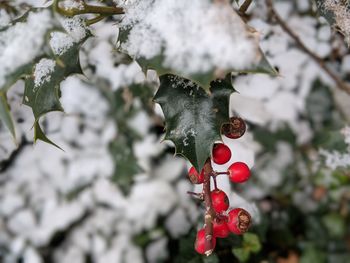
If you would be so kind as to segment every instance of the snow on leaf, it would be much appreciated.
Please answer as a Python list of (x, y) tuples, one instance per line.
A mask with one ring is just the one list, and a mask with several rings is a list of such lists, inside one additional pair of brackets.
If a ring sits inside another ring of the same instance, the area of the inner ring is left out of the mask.
[(39, 86), (43, 84), (45, 82), (49, 82), (51, 78), (51, 75), (55, 68), (56, 64), (55, 60), (43, 58), (35, 65), (34, 78), (34, 89)]
[(163, 110), (166, 120), (166, 134), (165, 138), (174, 142), (176, 147), (176, 153), (182, 155), (188, 159), (198, 171), (201, 170), (206, 160), (210, 157), (212, 148), (215, 141), (221, 140), (221, 136), (220, 132), (222, 124), (229, 121), (229, 97), (234, 90), (230, 79), (211, 81), (210, 96), (206, 92), (192, 81), (174, 75), (168, 74), (160, 77), (160, 87), (154, 98), (156, 102), (160, 104)]
[(316, 0), (317, 6), (320, 12), (336, 30), (338, 30), (343, 34), (348, 45), (350, 46), (350, 2), (348, 1), (321, 0)]
[(121, 23), (119, 40), (120, 44), (119, 49), (128, 54), (140, 62), (142, 67), (156, 69), (159, 73), (175, 73), (195, 81), (205, 88), (209, 87), (210, 81), (220, 75), (225, 75), (226, 72), (234, 70), (238, 71), (250, 68), (259, 63), (260, 57), (257, 38), (249, 29), (229, 4), (215, 3), (209, 0), (194, 0), (190, 1), (184, 0), (175, 1), (169, 0), (148, 0), (144, 1), (136, 0), (117, 2), (125, 8), (126, 13)]
[(47, 44), (52, 47), (54, 58), (42, 58), (32, 69), (33, 74), (25, 79), (25, 90), (23, 98), (23, 103), (32, 108), (35, 119), (35, 125), (34, 140), (38, 139), (57, 146), (46, 137), (39, 124), (39, 118), (45, 114), (52, 111), (64, 111), (59, 100), (60, 96), (60, 84), (64, 79), (73, 74), (82, 74), (79, 58), (79, 51), (81, 46), (91, 34), (89, 30), (85, 26), (83, 21), (79, 17), (72, 19), (65, 19), (61, 21), (63, 27), (66, 32), (56, 31), (50, 32), (50, 37)]
[(51, 14), (49, 10), (39, 10), (30, 11), (12, 24), (2, 29), (0, 27), (0, 89), (8, 88), (7, 82), (11, 75), (16, 73), (17, 70), (22, 68), (22, 67), (32, 63), (42, 52), (45, 39), (45, 35), (52, 26), (51, 18)]

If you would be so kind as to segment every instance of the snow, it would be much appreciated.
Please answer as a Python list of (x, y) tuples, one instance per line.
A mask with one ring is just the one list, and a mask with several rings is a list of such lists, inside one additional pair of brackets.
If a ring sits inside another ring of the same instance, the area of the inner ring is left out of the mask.
[(257, 41), (248, 30), (240, 18), (229, 5), (215, 4), (208, 0), (195, 0), (191, 1), (183, 0), (177, 1), (167, 0), (147, 1), (133, 0), (131, 1), (117, 1), (117, 3), (125, 8), (126, 12), (121, 24), (122, 30), (131, 29), (126, 42), (121, 43), (121, 49), (136, 58), (152, 59), (160, 54), (164, 55), (163, 67), (174, 69), (179, 72), (189, 74), (202, 73), (217, 69), (245, 69), (256, 63), (259, 58), (257, 54)]
[[(143, 83), (146, 78), (137, 62), (125, 63), (124, 58), (114, 51), (118, 30), (112, 21), (103, 21), (93, 26), (96, 37), (88, 40), (81, 53), (84, 71), (93, 65), (95, 71), (88, 78), (70, 77), (62, 83), (62, 102), (67, 114), (55, 113), (47, 117), (46, 124), (49, 137), (65, 149), (65, 153), (42, 143), (25, 146), (11, 166), (0, 175), (0, 246), (6, 248), (5, 262), (17, 262), (20, 256), (27, 262), (43, 262), (40, 248), (47, 246), (56, 234), (78, 221), (60, 246), (54, 249), (53, 262), (84, 262), (86, 254), (91, 255), (93, 262), (144, 262), (144, 255), (151, 263), (166, 257), (168, 238), (179, 238), (191, 228), (200, 226), (203, 212), (186, 193), (194, 188), (187, 180), (185, 159), (164, 155), (164, 150), (171, 142), (161, 142), (158, 136), (148, 133), (154, 122), (143, 110), (127, 123), (144, 137), (133, 146), (139, 164), (144, 168), (143, 173), (136, 176), (129, 195), (123, 195), (121, 189), (109, 180), (115, 166), (108, 150), (108, 144), (118, 136), (118, 128), (110, 114), (110, 105), (100, 90), (105, 88), (113, 91), (135, 83)], [(307, 97), (312, 83), (317, 77), (329, 85), (333, 85), (318, 66), (296, 48), (293, 41), (278, 27), (266, 22), (263, 9), (256, 8), (260, 1), (255, 1), (251, 8), (252, 16), (251, 25), (257, 28), (262, 38), (262, 47), (273, 65), (278, 66), (281, 76), (274, 78), (264, 75), (239, 76), (235, 78), (235, 87), (239, 92), (232, 95), (230, 103), (230, 115), (238, 114), (248, 121), (248, 130), (242, 138), (233, 141), (223, 138), (232, 151), (231, 161), (244, 161), (254, 169), (252, 181), (241, 186), (239, 195), (232, 192), (232, 185), (226, 176), (218, 176), (219, 187), (228, 193), (232, 207), (243, 207), (251, 213), (255, 221), (259, 222), (259, 211), (253, 201), (265, 197), (285, 183), (284, 172), (289, 165), (300, 166), (300, 162), (295, 158), (294, 149), (285, 141), (276, 143), (276, 152), (269, 152), (255, 140), (250, 124), (273, 131), (283, 127), (290, 127), (300, 144), (309, 143), (314, 131), (305, 118)], [(168, 0), (158, 1), (160, 7), (166, 9), (164, 14), (159, 15), (149, 1), (145, 1), (145, 17), (136, 12), (137, 21), (130, 22), (133, 11), (141, 11), (141, 2), (132, 0), (124, 20), (125, 24), (147, 22), (155, 29), (166, 28), (148, 35), (134, 35), (135, 39), (146, 36), (137, 54), (152, 52), (166, 46), (167, 65), (174, 67), (184, 65), (183, 69), (204, 70), (208, 63), (212, 67), (224, 66), (227, 58), (236, 54), (223, 51), (215, 61), (219, 45), (210, 45), (212, 26), (201, 37), (204, 41), (190, 58), (185, 57), (185, 53), (194, 47), (185, 41), (180, 45), (178, 40), (194, 31), (203, 33), (203, 28), (176, 28), (166, 15), (174, 5)], [(50, 15), (42, 12), (31, 16), (30, 27), (23, 24), (11, 33), (12, 41), (0, 36), (0, 84), (14, 63), (28, 63), (41, 52), (40, 30), (50, 29)], [(331, 55), (330, 30), (323, 20), (321, 24), (296, 14), (290, 2), (285, 0), (283, 4), (276, 4), (279, 12), (315, 52), (325, 57)], [(32, 128), (33, 118), (28, 108), (20, 106), (23, 82), (19, 81), (8, 93), (12, 112), (16, 120), (23, 119), (17, 126), (18, 135), (32, 141)], [(85, 26), (78, 20), (64, 23), (69, 33), (56, 32), (52, 34), (50, 43), (55, 54), (60, 56), (76, 41), (84, 36)], [(0, 124), (0, 159), (6, 159), (17, 148)], [(293, 202), (302, 209), (316, 209), (318, 204), (310, 199), (308, 190), (300, 189), (293, 197)], [(328, 164), (340, 166), (349, 164), (349, 154), (327, 151), (323, 156)], [(199, 7), (198, 11), (190, 12), (194, 19), (201, 15), (208, 1), (181, 1), (178, 8)], [(345, 76), (350, 70), (349, 56), (344, 56), (341, 62), (332, 64), (338, 73)], [(134, 237), (149, 232), (151, 240), (143, 250), (133, 242)], [(206, 25), (216, 20), (208, 14), (218, 12), (226, 14), (224, 9), (214, 8), (207, 12), (209, 20), (202, 22)], [(198, 65), (206, 45), (211, 56), (202, 65)], [(304, 1), (298, 0), (297, 5), (300, 10), (307, 10), (311, 6)], [(147, 71), (147, 79), (157, 83), (154, 72)], [(349, 127), (342, 129), (346, 141), (349, 145)], [(35, 38), (28, 34), (22, 37), (16, 35), (16, 30), (22, 33), (30, 30)], [(0, 24), (9, 22), (1, 9)], [(164, 229), (156, 231), (158, 220), (162, 219)], [(162, 109), (156, 104), (156, 115), (163, 117)], [(189, 11), (184, 11), (183, 16), (190, 22)], [(171, 16), (177, 24), (179, 13), (175, 13)], [(163, 158), (154, 166), (154, 161), (160, 154)], [(43, 82), (51, 74), (41, 73)], [(12, 56), (8, 65), (2, 58)], [(218, 170), (225, 170), (227, 166), (214, 166)], [(42, 1), (17, 1), (37, 4)], [(183, 30), (178, 36), (170, 34)], [(19, 57), (18, 50), (26, 50)], [(307, 169), (302, 176), (310, 175)], [(201, 187), (196, 186), (195, 190), (202, 191)], [(36, 31), (31, 28), (38, 23)], [(141, 25), (134, 28), (142, 31)], [(169, 26), (163, 24), (166, 18)], [(178, 57), (173, 54), (180, 50)], [(232, 21), (237, 19), (233, 13)], [(131, 3), (137, 4), (134, 9)]]
[[(52, 25), (50, 12), (47, 10), (43, 10), (35, 13), (33, 11), (29, 14), (26, 22), (20, 22), (4, 31), (0, 32), (0, 86), (4, 85), (7, 77), (15, 72), (20, 67), (32, 62), (42, 51), (42, 46), (44, 42), (46, 33)], [(32, 32), (29, 35), (28, 32)]]
[(325, 0), (321, 8), (323, 8), (327, 11), (329, 11), (333, 13), (335, 19), (335, 23), (336, 25), (344, 35), (349, 46), (350, 44), (350, 11), (349, 6), (350, 6), (349, 2), (336, 1), (332, 0)]
[(72, 18), (66, 18), (61, 21), (63, 27), (71, 37), (72, 37), (75, 42), (78, 42), (82, 40), (87, 34), (87, 28), (84, 21), (82, 17), (78, 16), (76, 16)]
[(51, 78), (51, 75), (54, 71), (56, 64), (55, 60), (43, 58), (35, 65), (34, 76), (34, 87), (36, 88), (42, 85), (46, 82), (50, 82)]
[(79, 1), (75, 0), (65, 0), (60, 2), (60, 7), (64, 8), (65, 9), (76, 9), (80, 10), (84, 9), (84, 5), (83, 1), (77, 0)]
[(61, 55), (67, 51), (72, 45), (73, 47), (74, 42), (73, 38), (67, 34), (62, 32), (51, 32), (50, 37), (50, 45), (53, 51), (56, 55)]
[(350, 165), (350, 153), (341, 153), (337, 151), (329, 151), (322, 149), (320, 149), (319, 152), (320, 156), (324, 157), (325, 159), (325, 165), (331, 169), (334, 170), (337, 168), (348, 168)]

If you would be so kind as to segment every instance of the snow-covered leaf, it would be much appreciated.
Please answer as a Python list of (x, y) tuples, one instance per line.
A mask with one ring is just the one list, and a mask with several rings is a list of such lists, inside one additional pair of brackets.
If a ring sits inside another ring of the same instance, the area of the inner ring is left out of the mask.
[(318, 9), (320, 14), (326, 18), (326, 19), (335, 30), (337, 30), (343, 34), (348, 45), (350, 45), (350, 2), (347, 0), (343, 1), (325, 0), (315, 0)]
[(258, 37), (242, 20), (229, 3), (206, 0), (195, 0), (191, 1), (183, 0), (177, 1), (167, 0), (147, 1), (133, 0), (124, 5), (126, 13), (121, 23), (119, 39), (119, 49), (137, 60), (144, 69), (155, 69), (159, 75), (169, 73), (178, 75), (192, 80), (208, 91), (211, 80), (227, 75), (225, 74), (231, 71), (245, 71), (256, 67), (261, 59), (258, 44)]
[(221, 140), (221, 136), (220, 132), (222, 123), (229, 122), (229, 97), (234, 90), (232, 86), (230, 76), (224, 80), (219, 80), (211, 82), (210, 94), (208, 94), (196, 84), (187, 79), (168, 74), (160, 77), (160, 87), (154, 98), (156, 102), (160, 104), (163, 110), (166, 120), (166, 134), (165, 139), (173, 141), (176, 146), (176, 153), (182, 155), (188, 159), (199, 172), (201, 170), (206, 160), (210, 157), (212, 148), (215, 141)]
[(53, 53), (53, 57), (42, 58), (39, 62), (35, 64), (32, 70), (32, 75), (27, 77), (25, 81), (25, 90), (23, 100), (24, 104), (32, 108), (38, 132), (34, 132), (35, 140), (39, 139), (48, 142), (49, 140), (44, 136), (36, 136), (44, 134), (40, 128), (39, 123), (39, 118), (45, 114), (52, 111), (64, 111), (59, 101), (60, 95), (60, 84), (64, 79), (73, 74), (81, 74), (82, 72), (79, 59), (79, 50), (81, 46), (91, 34), (88, 29), (84, 27), (83, 22), (77, 18), (73, 19), (67, 19), (63, 20), (62, 25), (66, 32), (58, 31), (53, 31), (50, 33), (49, 44)]

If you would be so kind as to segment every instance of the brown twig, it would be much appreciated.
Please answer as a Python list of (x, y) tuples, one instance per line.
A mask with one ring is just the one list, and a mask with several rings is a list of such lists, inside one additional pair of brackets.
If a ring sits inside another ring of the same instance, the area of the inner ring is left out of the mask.
[(246, 13), (246, 12), (251, 4), (252, 2), (252, 0), (246, 0), (240, 7), (238, 11), (240, 11), (238, 12), (242, 14)]
[(188, 194), (202, 201), (204, 201), (204, 197), (203, 193), (196, 193), (191, 191), (187, 191), (187, 195)]
[(215, 218), (215, 212), (212, 206), (212, 203), (210, 191), (211, 191), (210, 186), (210, 180), (211, 176), (213, 173), (213, 168), (212, 168), (210, 159), (208, 159), (204, 166), (203, 171), (204, 169), (204, 179), (203, 190), (205, 206), (205, 226), (204, 224), (205, 230), (205, 255), (208, 256), (212, 254), (213, 250), (214, 249), (212, 245), (213, 233), (213, 221)]
[(349, 94), (350, 94), (350, 86), (349, 84), (344, 82), (338, 75), (333, 72), (319, 56), (307, 47), (305, 45), (301, 40), (297, 34), (292, 30), (280, 16), (275, 9), (273, 5), (273, 1), (271, 0), (266, 0), (266, 4), (271, 15), (286, 33), (294, 40), (298, 47), (300, 49), (303, 51), (313, 59), (329, 76), (336, 84), (338, 87)]

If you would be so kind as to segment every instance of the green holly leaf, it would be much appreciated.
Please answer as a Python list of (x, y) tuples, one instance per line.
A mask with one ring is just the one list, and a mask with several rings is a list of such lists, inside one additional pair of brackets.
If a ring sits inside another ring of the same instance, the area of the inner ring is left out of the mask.
[(345, 40), (349, 45), (350, 43), (350, 35), (348, 31), (348, 20), (347, 20), (350, 15), (350, 2), (347, 0), (337, 1), (315, 0), (318, 11), (328, 22), (332, 27), (333, 28), (339, 32), (340, 32), (345, 36)]
[(171, 74), (160, 76), (160, 86), (154, 98), (155, 101), (161, 105), (166, 119), (166, 134), (165, 139), (173, 141), (176, 147), (176, 154), (180, 154), (187, 158), (199, 172), (202, 168), (206, 160), (210, 157), (212, 148), (215, 142), (221, 140), (221, 136), (220, 132), (222, 124), (229, 121), (229, 97), (234, 91), (231, 82), (230, 77), (224, 80), (218, 80), (211, 83), (210, 94), (205, 93), (198, 85), (191, 81)]
[(232, 251), (234, 255), (238, 258), (240, 262), (247, 262), (249, 259), (250, 255), (250, 251), (244, 248), (234, 248)]
[(11, 115), (9, 106), (7, 102), (6, 93), (4, 93), (0, 91), (0, 120), (2, 120), (11, 133), (11, 134), (15, 140), (16, 136), (16, 134), (14, 124)]
[[(17, 80), (23, 78), (31, 73), (33, 66), (39, 57), (45, 54), (45, 35), (55, 26), (51, 23), (47, 23), (47, 21), (52, 19), (52, 14), (51, 10), (43, 9), (31, 9), (20, 17), (13, 21), (8, 25), (0, 28), (0, 49), (5, 51), (0, 56), (1, 63), (0, 68), (0, 77), (1, 109), (0, 118), (9, 130), (14, 138), (15, 140), (15, 130), (9, 109), (8, 103), (6, 99), (6, 93)], [(21, 56), (13, 52), (5, 52), (12, 48), (16, 48), (17, 44), (22, 45), (22, 48), (26, 49), (24, 54)], [(37, 24), (41, 22), (43, 23), (38, 28)], [(28, 32), (35, 32), (35, 34), (28, 34)]]
[(335, 19), (334, 14), (332, 11), (327, 8), (325, 8), (324, 3), (325, 5), (325, 0), (315, 0), (318, 11), (320, 14), (321, 15), (332, 25), (335, 23)]
[[(49, 112), (54, 111), (64, 111), (59, 101), (59, 86), (60, 82), (64, 79), (64, 71), (62, 67), (57, 64), (55, 60), (43, 58), (36, 66), (35, 70), (32, 77), (28, 77), (25, 81), (24, 99), (23, 103), (28, 106), (31, 107), (36, 121), (43, 115)], [(37, 76), (33, 75), (37, 74)]]
[(38, 122), (36, 121), (34, 124), (34, 141), (40, 140), (47, 143), (52, 145), (62, 150), (63, 152), (63, 149), (59, 146), (50, 140), (45, 134), (42, 130)]
[(250, 251), (254, 253), (258, 253), (261, 249), (261, 244), (259, 238), (256, 234), (252, 233), (245, 233), (243, 236), (243, 246), (247, 248), (249, 248)]
[(325, 215), (322, 219), (322, 221), (331, 237), (338, 238), (340, 238), (344, 236), (346, 232), (346, 224), (344, 219), (341, 215), (334, 213), (333, 213)]
[(39, 62), (35, 64), (32, 70), (32, 74), (25, 79), (25, 89), (23, 99), (23, 103), (32, 109), (35, 119), (35, 123), (34, 142), (38, 139), (51, 144), (57, 146), (45, 136), (39, 124), (39, 119), (48, 112), (57, 111), (63, 111), (60, 101), (60, 83), (72, 74), (82, 74), (79, 57), (79, 51), (82, 45), (91, 35), (90, 31), (85, 28), (81, 28), (83, 37), (77, 40), (68, 32), (64, 32), (60, 29), (51, 32), (48, 41), (52, 51), (52, 56), (41, 58)]
[(119, 136), (116, 140), (112, 141), (109, 147), (110, 152), (115, 164), (115, 171), (112, 176), (111, 180), (115, 183), (121, 188), (124, 193), (128, 193), (132, 185), (135, 177), (133, 176), (143, 171), (137, 163), (137, 159), (132, 150), (132, 142), (129, 143), (124, 136)]
[[(203, 19), (199, 14), (198, 24), (193, 25), (193, 31), (181, 30), (182, 25), (180, 21), (174, 26), (168, 24), (162, 16), (168, 12), (172, 14), (173, 10), (165, 8), (161, 12), (150, 4), (149, 8), (145, 8), (145, 13), (149, 10), (156, 11), (159, 18), (156, 22), (147, 15), (137, 17), (131, 22), (127, 18), (125, 23), (121, 22), (119, 30), (118, 43), (119, 50), (129, 55), (138, 62), (144, 71), (151, 69), (156, 70), (158, 75), (173, 74), (186, 78), (196, 83), (208, 92), (212, 80), (219, 78), (231, 72), (244, 72), (265, 73), (275, 75), (277, 74), (275, 70), (268, 62), (258, 46), (258, 39), (257, 35), (241, 18), (228, 2), (217, 3), (213, 1), (207, 7), (212, 9), (218, 19), (212, 19), (210, 15), (207, 19)], [(239, 63), (237, 58), (242, 56), (234, 52), (242, 49), (242, 45), (236, 43), (247, 43), (247, 47), (251, 47), (249, 53), (253, 56), (248, 56), (244, 63)], [(196, 46), (187, 43), (188, 39), (196, 38), (201, 39), (201, 36), (206, 33), (209, 35), (215, 35), (212, 40), (206, 38), (202, 41), (198, 41)], [(169, 41), (169, 37), (162, 34), (160, 28), (164, 26), (169, 26), (170, 30), (175, 30), (167, 34), (172, 34), (172, 41)], [(176, 16), (168, 23), (175, 23), (180, 17)], [(188, 10), (176, 10), (175, 11), (184, 15)], [(204, 10), (195, 10), (204, 16)], [(227, 19), (219, 20), (222, 15)], [(207, 28), (205, 33), (200, 30)], [(174, 51), (174, 46), (180, 47)], [(145, 35), (142, 39), (138, 36)], [(180, 5), (178, 9), (184, 8)], [(222, 45), (222, 43), (227, 43), (227, 45)], [(142, 28), (142, 34), (139, 32)], [(187, 8), (191, 8), (190, 4)], [(225, 56), (221, 55), (225, 52)], [(230, 30), (234, 27), (235, 30)]]

